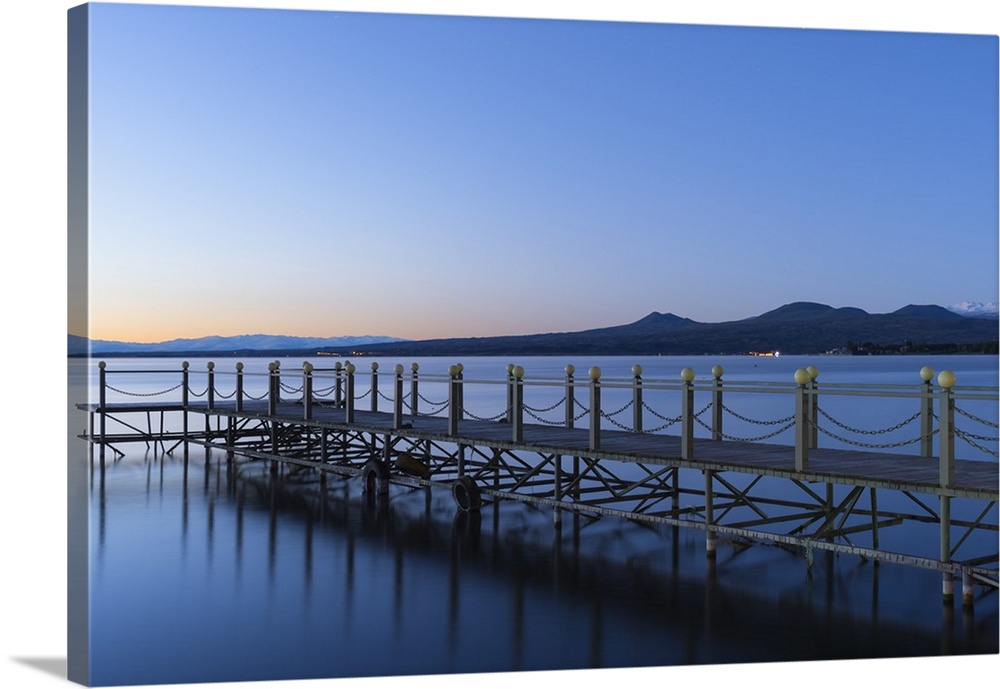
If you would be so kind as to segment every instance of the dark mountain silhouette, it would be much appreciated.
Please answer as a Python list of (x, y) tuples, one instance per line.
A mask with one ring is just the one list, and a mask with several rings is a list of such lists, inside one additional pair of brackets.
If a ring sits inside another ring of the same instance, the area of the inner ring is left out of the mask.
[[(794, 302), (748, 319), (717, 323), (702, 323), (670, 313), (653, 312), (633, 323), (572, 332), (558, 332), (515, 336), (374, 342), (355, 337), (351, 343), (288, 341), (268, 335), (265, 346), (254, 348), (242, 339), (239, 347), (223, 353), (214, 338), (201, 338), (217, 348), (197, 347), (190, 340), (190, 349), (181, 349), (177, 340), (167, 351), (144, 350), (134, 345), (120, 349), (120, 355), (143, 356), (168, 354), (176, 356), (240, 355), (314, 355), (320, 352), (345, 356), (370, 355), (374, 356), (505, 355), (690, 355), (780, 351), (787, 354), (813, 354), (836, 350), (845, 352), (900, 351), (997, 351), (998, 319), (966, 316), (932, 305), (909, 305), (889, 314), (872, 314), (855, 307), (836, 308), (813, 302)], [(70, 354), (86, 352), (86, 339), (70, 337)]]

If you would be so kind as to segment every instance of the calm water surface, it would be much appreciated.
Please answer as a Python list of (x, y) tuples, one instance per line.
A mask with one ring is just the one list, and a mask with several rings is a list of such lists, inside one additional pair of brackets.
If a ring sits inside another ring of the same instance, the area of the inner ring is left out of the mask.
[[(716, 563), (706, 561), (701, 531), (652, 528), (612, 518), (595, 521), (567, 516), (557, 529), (550, 511), (512, 502), (486, 506), (477, 517), (459, 513), (449, 493), (393, 486), (388, 498), (369, 500), (355, 480), (285, 472), (274, 478), (258, 463), (227, 466), (224, 455), (195, 448), (166, 455), (135, 445), (123, 459), (89, 463), (91, 558), (91, 661), (94, 685), (254, 680), (989, 653), (998, 652), (997, 594), (981, 596), (973, 614), (940, 603), (940, 576), (933, 572), (862, 561), (857, 557), (817, 554), (810, 568), (801, 555), (775, 547), (736, 548), (722, 542)], [(947, 357), (920, 361), (906, 357), (829, 357), (803, 362), (784, 356), (777, 360), (726, 359), (726, 380), (788, 380), (797, 367), (815, 362), (824, 381), (920, 382), (917, 372), (923, 364), (955, 370), (961, 385), (996, 385), (996, 357)], [(693, 365), (702, 380), (716, 359), (657, 357), (643, 360), (644, 376), (675, 379), (682, 365)], [(516, 361), (531, 375), (560, 376), (568, 360), (535, 358)], [(506, 360), (466, 360), (465, 377), (502, 378)], [(111, 360), (109, 368), (178, 368), (179, 360)], [(634, 361), (609, 357), (598, 362), (606, 376), (627, 377)], [(785, 415), (780, 402), (747, 399), (739, 409)], [(165, 381), (155, 376), (110, 384), (153, 391)], [(446, 370), (450, 360), (420, 360), (422, 371)], [(218, 370), (232, 370), (233, 360), (216, 360)], [(885, 420), (868, 413), (862, 420), (875, 426)], [(247, 369), (265, 370), (266, 362), (247, 361)], [(575, 362), (581, 374), (595, 361)], [(367, 360), (356, 359), (359, 370), (369, 370)], [(493, 398), (480, 399), (484, 414)], [(283, 371), (302, 366), (289, 360)], [(885, 412), (891, 419), (906, 409)]]

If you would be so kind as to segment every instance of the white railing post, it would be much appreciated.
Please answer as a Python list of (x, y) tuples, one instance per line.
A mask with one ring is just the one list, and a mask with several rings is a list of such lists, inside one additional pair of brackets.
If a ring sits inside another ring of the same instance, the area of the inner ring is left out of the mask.
[(335, 386), (334, 405), (336, 408), (340, 408), (343, 403), (342, 378), (342, 370), (343, 366), (341, 362), (337, 361), (334, 365)]
[(459, 371), (457, 365), (450, 365), (448, 371), (449, 375), (448, 416), (448, 434), (453, 436), (458, 434), (459, 408), (459, 386), (458, 381)]
[(313, 372), (314, 368), (312, 364), (308, 362), (303, 362), (303, 397), (304, 419), (311, 420), (313, 415)]
[(402, 376), (404, 368), (401, 364), (396, 364), (394, 368), (395, 377), (394, 380), (394, 394), (393, 401), (394, 405), (393, 414), (393, 428), (398, 429), (402, 427), (403, 391), (403, 380)]
[(371, 391), (370, 412), (378, 412), (378, 372), (379, 364), (376, 362), (371, 362)]
[(276, 362), (270, 362), (268, 365), (269, 375), (268, 379), (269, 383), (268, 390), (268, 415), (273, 417), (276, 413), (277, 405), (277, 389), (278, 385), (277, 381), (278, 371)]
[(952, 371), (941, 371), (938, 377), (938, 384), (941, 388), (939, 395), (939, 475), (941, 487), (951, 487), (954, 481), (955, 464), (954, 449), (955, 444), (954, 423), (955, 406), (952, 388), (955, 383), (955, 377)]
[(600, 381), (601, 371), (599, 367), (594, 366), (589, 369), (590, 385), (590, 411), (589, 442), (591, 450), (600, 448), (601, 432), (601, 388)]
[(711, 370), (713, 377), (712, 402), (712, 439), (716, 441), (722, 440), (723, 434), (723, 384), (722, 377), (725, 369), (720, 365), (715, 365)]
[(520, 366), (514, 366), (511, 373), (512, 377), (512, 442), (523, 442), (523, 423), (524, 401), (523, 379), (524, 369)]
[(810, 365), (806, 369), (810, 376), (809, 389), (809, 402), (807, 410), (809, 427), (809, 448), (818, 448), (818, 426), (819, 422), (818, 399), (818, 385), (817, 380), (819, 372), (817, 367)]
[(214, 362), (209, 361), (207, 364), (207, 408), (210, 410), (214, 409), (215, 393), (215, 378), (214, 369), (215, 365)]
[(243, 374), (244, 364), (241, 362), (237, 362), (235, 366), (236, 370), (236, 388), (235, 397), (236, 411), (238, 412), (243, 411), (244, 401), (244, 385)]
[(183, 419), (182, 426), (182, 435), (186, 449), (188, 440), (189, 428), (188, 410), (189, 406), (189, 362), (183, 360), (182, 365), (182, 405), (183, 409), (182, 414)]
[(642, 377), (641, 379), (642, 367), (636, 363), (631, 370), (634, 376), (633, 383), (633, 431), (641, 433), (643, 429), (643, 422)]
[(921, 438), (920, 445), (921, 457), (933, 457), (933, 436), (934, 428), (933, 417), (934, 401), (932, 380), (935, 373), (932, 367), (925, 366), (920, 369), (920, 376), (922, 380), (920, 404), (920, 430)]
[(412, 416), (416, 417), (418, 413), (418, 402), (419, 398), (418, 377), (419, 365), (415, 362), (411, 364), (411, 380), (410, 403), (410, 412)]
[(346, 377), (345, 402), (345, 423), (354, 423), (355, 419), (355, 374), (356, 368), (353, 363), (347, 362), (345, 366)]
[(693, 381), (695, 377), (695, 371), (689, 367), (684, 367), (680, 374), (683, 382), (682, 393), (681, 416), (681, 458), (686, 460), (693, 459), (694, 455), (694, 390)]
[(809, 392), (807, 385), (811, 379), (809, 372), (805, 369), (797, 369), (794, 375), (794, 379), (798, 386), (795, 392), (795, 470), (800, 472), (808, 470), (808, 458), (810, 443), (808, 398), (809, 400)]
[(464, 365), (461, 363), (456, 364), (457, 368), (457, 418), (460, 420), (464, 418), (464, 385), (463, 381)]
[(571, 363), (565, 367), (566, 378), (565, 381), (565, 428), (574, 428), (575, 408), (575, 395), (574, 378), (575, 368)]

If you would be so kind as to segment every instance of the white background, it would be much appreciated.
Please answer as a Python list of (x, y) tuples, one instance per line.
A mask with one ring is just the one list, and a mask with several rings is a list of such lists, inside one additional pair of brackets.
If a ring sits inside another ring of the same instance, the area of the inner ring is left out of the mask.
[[(3, 539), (0, 575), (0, 678), (4, 687), (62, 687), (66, 649), (66, 477), (64, 443), (66, 308), (66, 135), (66, 12), (74, 3), (45, 0), (9, 0), (0, 16), (0, 43), (3, 92), (0, 203), (4, 246), (0, 250), (0, 278), (3, 282), (3, 371), (2, 414), (4, 446), (0, 476)], [(801, 3), (787, 1), (659, 3), (640, 0), (557, 2), (552, 0), (456, 1), (230, 2), (219, 0), (214, 5), (671, 22), (995, 34), (1000, 23), (984, 0), (951, 0), (947, 2), (854, 1)], [(906, 683), (914, 687), (996, 681), (1000, 656), (983, 657), (637, 670), (425, 678), (213, 684), (197, 686), (214, 687), (410, 686), (459, 687), (469, 686), (505, 687), (514, 682), (538, 685), (568, 682), (586, 685), (616, 683), (656, 684), (741, 682), (748, 685), (830, 687), (856, 682)], [(928, 254), (929, 270), (955, 270), (945, 253)]]

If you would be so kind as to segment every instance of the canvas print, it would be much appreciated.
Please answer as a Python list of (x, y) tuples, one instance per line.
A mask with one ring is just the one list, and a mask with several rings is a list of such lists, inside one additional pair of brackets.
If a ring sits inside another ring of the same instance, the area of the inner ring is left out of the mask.
[(323, 11), (88, 3), (68, 11), (70, 121), (69, 534), (69, 679), (94, 686), (441, 675), (935, 657), (953, 661), (998, 653), (998, 43), (997, 36)]

